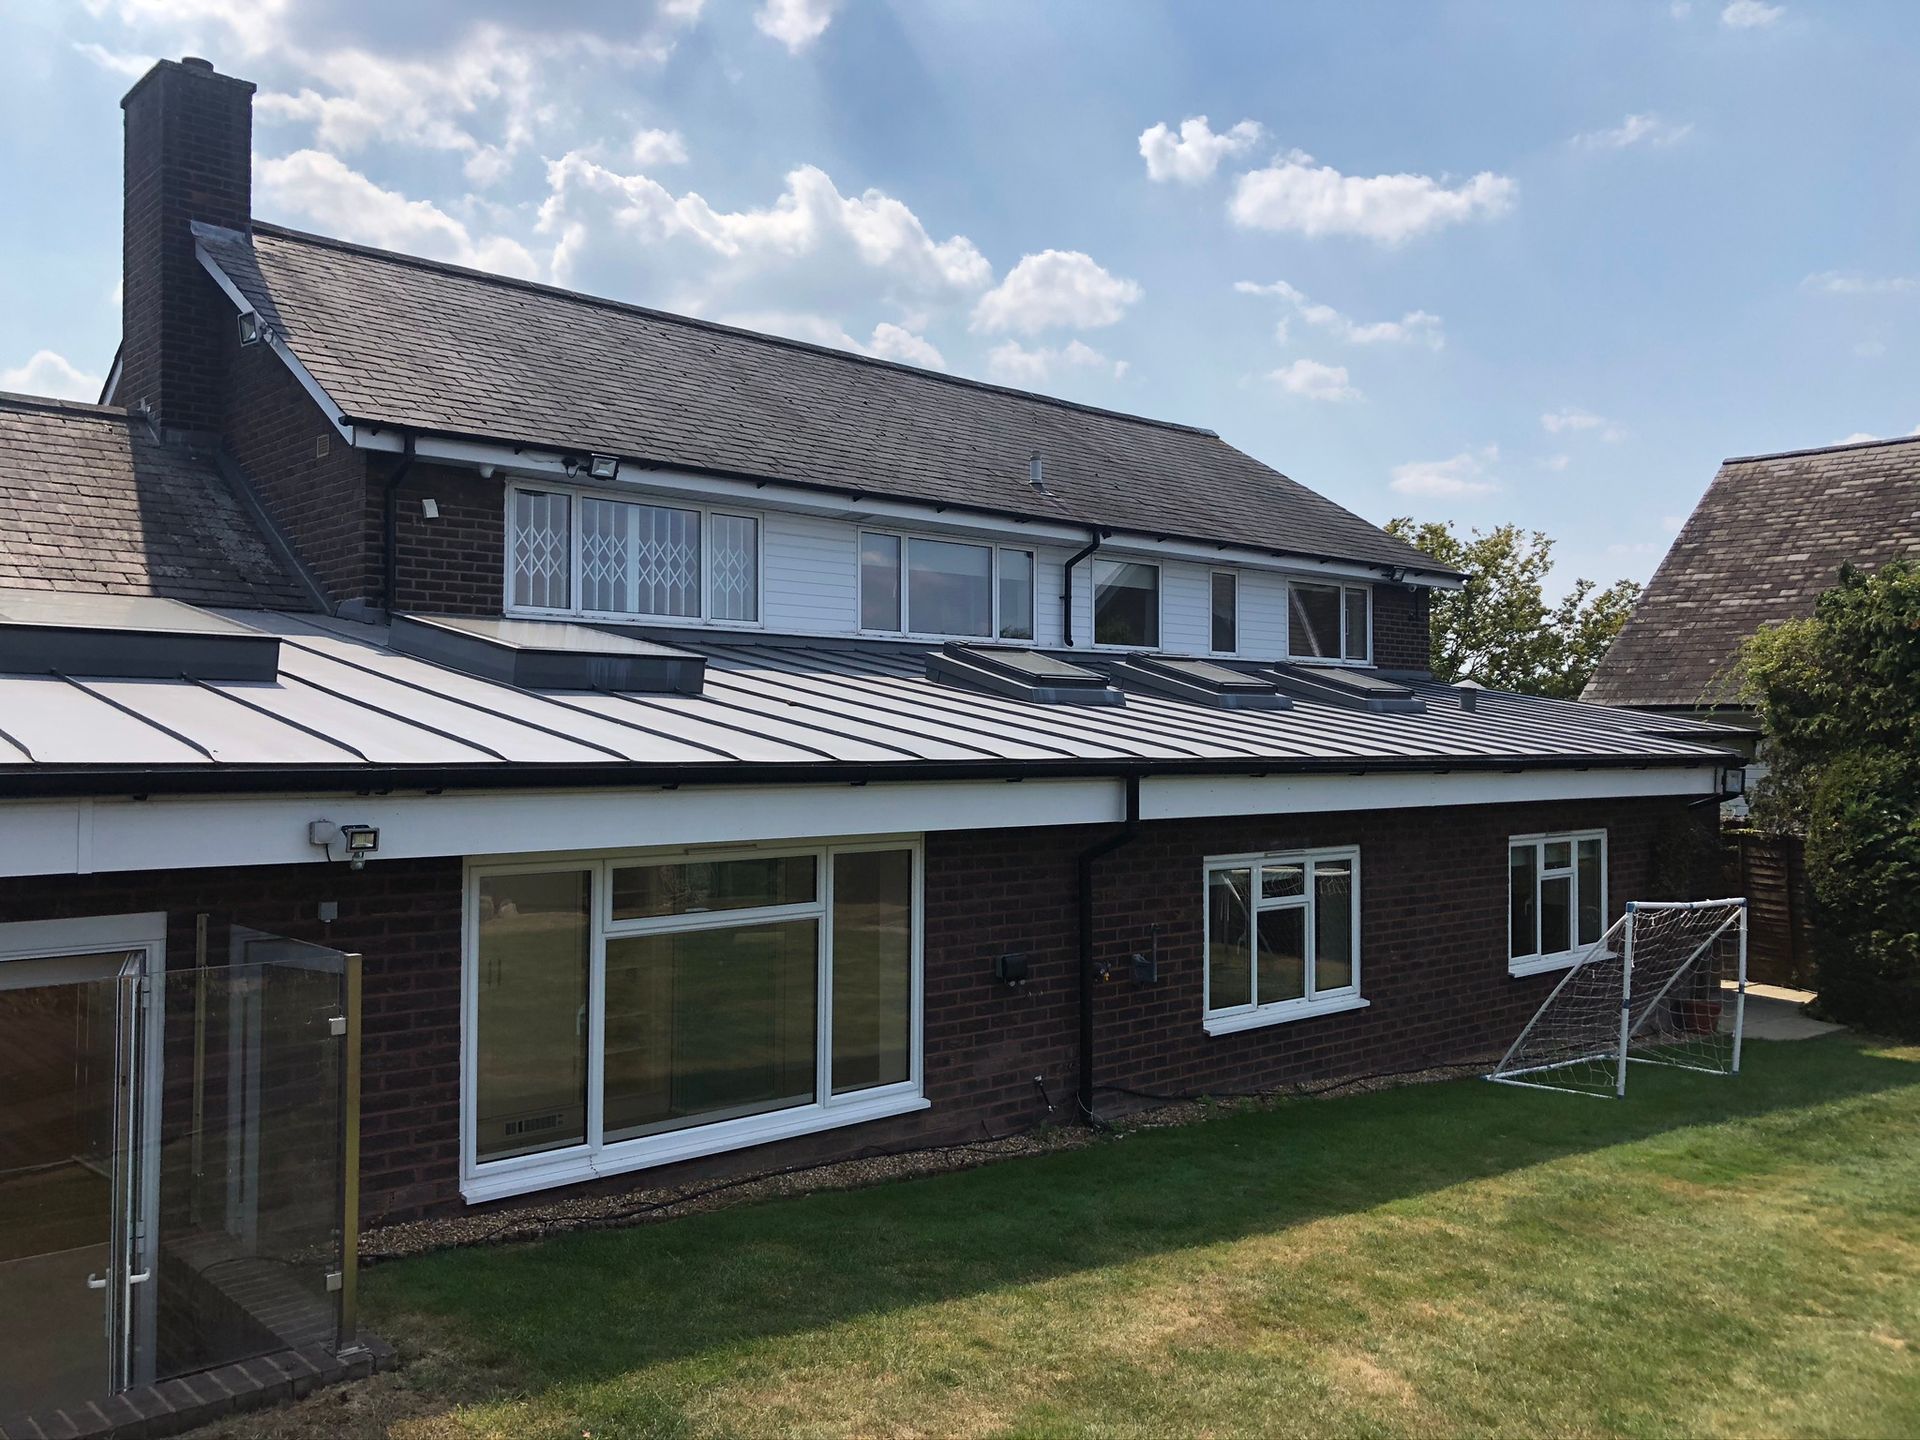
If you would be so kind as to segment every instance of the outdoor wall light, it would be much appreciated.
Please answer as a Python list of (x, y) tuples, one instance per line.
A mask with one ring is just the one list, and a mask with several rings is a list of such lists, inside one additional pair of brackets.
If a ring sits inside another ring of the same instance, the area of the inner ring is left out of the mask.
[(1017, 952), (1002, 954), (995, 959), (994, 973), (996, 980), (1011, 986), (1022, 986), (1028, 981), (1030, 970), (1028, 954)]
[(243, 346), (255, 344), (261, 339), (261, 330), (259, 318), (256, 312), (241, 312), (238, 317), (238, 333), (239, 343)]
[(380, 833), (377, 827), (364, 824), (338, 825), (328, 820), (321, 819), (308, 822), (308, 843), (324, 850), (329, 861), (333, 860), (332, 847), (336, 843), (342, 846), (351, 869), (358, 870), (364, 867), (366, 857), (378, 851)]
[(593, 478), (610, 480), (617, 477), (621, 465), (617, 456), (594, 454), (590, 461), (590, 473)]

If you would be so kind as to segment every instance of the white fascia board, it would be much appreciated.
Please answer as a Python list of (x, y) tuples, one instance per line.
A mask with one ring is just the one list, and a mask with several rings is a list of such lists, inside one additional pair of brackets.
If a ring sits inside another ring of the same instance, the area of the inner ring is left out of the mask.
[[(90, 799), (0, 804), (0, 876), (330, 862), (307, 839), (308, 822), (318, 819), (378, 826), (381, 846), (369, 866), (391, 859), (575, 853), (671, 846), (1080, 824), (1109, 826), (1124, 819), (1124, 781), (1094, 778), (533, 792)], [(1717, 771), (1711, 767), (1291, 776), (1149, 776), (1141, 784), (1141, 816), (1147, 820), (1264, 814), (1311, 813), (1654, 796), (1709, 796), (1716, 793)]]
[[(670, 496), (698, 502), (822, 516), (857, 524), (976, 535), (1006, 542), (1082, 547), (1092, 526), (1080, 522), (1028, 520), (956, 506), (813, 489), (807, 486), (702, 474), (668, 467), (652, 468), (623, 459), (620, 475), (612, 481), (593, 480), (583, 473), (569, 473), (564, 462), (570, 453), (577, 461), (589, 454), (417, 434), (414, 449), (418, 460), (490, 470), (504, 477), (581, 484), (603, 492), (630, 490), (637, 496)], [(1269, 550), (1154, 537), (1115, 530), (1100, 552), (1192, 561), (1213, 566), (1271, 570), (1302, 576), (1381, 582), (1393, 568), (1382, 564), (1314, 558)], [(404, 448), (404, 428), (356, 426), (358, 448), (397, 453)], [(1407, 582), (1438, 588), (1460, 588), (1460, 579), (1407, 569)]]
[(345, 421), (341, 408), (326, 392), (280, 334), (249, 300), (200, 243), (196, 242), (196, 258), (236, 307), (238, 313), (256, 315), (261, 339), (281, 360), (339, 434), (350, 445), (355, 443), (354, 427)]

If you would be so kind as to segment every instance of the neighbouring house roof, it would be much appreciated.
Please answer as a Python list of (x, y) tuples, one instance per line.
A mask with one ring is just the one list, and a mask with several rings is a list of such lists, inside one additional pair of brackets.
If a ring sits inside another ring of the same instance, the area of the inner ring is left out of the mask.
[(157, 596), (213, 606), (307, 609), (305, 593), (283, 567), (242, 501), (210, 459), (180, 445), (160, 443), (143, 423), (120, 408), (0, 393), (0, 586), (128, 596)]
[[(284, 341), (349, 422), (619, 456), (643, 463), (1002, 512), (1041, 519), (1452, 575), (1445, 567), (1331, 501), (1228, 445), (1211, 431), (1132, 416), (513, 279), (257, 224), (249, 235), (197, 226), (202, 250)], [(1045, 494), (1029, 485), (1029, 459), (1043, 456)]]
[(1470, 713), (1447, 686), (1415, 682), (1425, 713), (1374, 713), (1296, 697), (1291, 710), (1227, 711), (1148, 693), (1128, 692), (1124, 704), (1085, 710), (1005, 698), (930, 680), (925, 647), (901, 643), (775, 642), (675, 632), (674, 648), (705, 657), (705, 679), (699, 695), (533, 690), (395, 651), (386, 627), (315, 615), (226, 613), (280, 637), (278, 678), (271, 683), (0, 676), (0, 778), (19, 792), (71, 788), (277, 788), (306, 780), (350, 784), (626, 784), (857, 778), (1126, 772), (1337, 773), (1405, 769), (1502, 769), (1724, 764), (1729, 733), (1714, 725), (1484, 690)]
[(1817, 595), (1830, 588), (1843, 564), (1871, 567), (1902, 555), (1920, 556), (1920, 436), (1727, 460), (1680, 532), (1628, 621), (1584, 691), (1584, 699), (1601, 704), (1702, 709), (1739, 703), (1734, 664), (1741, 642), (1768, 624), (1812, 614)]

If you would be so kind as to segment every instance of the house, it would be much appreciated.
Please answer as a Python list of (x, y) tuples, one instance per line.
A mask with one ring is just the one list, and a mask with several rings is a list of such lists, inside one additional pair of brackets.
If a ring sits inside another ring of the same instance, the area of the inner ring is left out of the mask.
[(1742, 642), (1771, 623), (1812, 616), (1815, 601), (1847, 563), (1869, 569), (1896, 557), (1920, 555), (1920, 436), (1727, 459), (1682, 529), (1582, 695), (1587, 702), (1750, 724), (1754, 717), (1739, 691), (1737, 662)]
[(1461, 577), (1203, 429), (1129, 416), (286, 230), (250, 215), (250, 86), (193, 60), (158, 63), (126, 96), (125, 338), (102, 406), (5, 398), (0, 409), (0, 1152), (0, 1411), (100, 1405), (103, 1419), (355, 1364), (353, 1249), (362, 1226), (799, 1164), (1093, 1116), (1142, 1095), (1244, 1090), (1459, 1060), (1503, 1043), (1626, 901), (1684, 887), (1659, 861), (1664, 838), (1709, 827), (1735, 758), (1715, 725), (1438, 684), (1425, 672), (1427, 596)]

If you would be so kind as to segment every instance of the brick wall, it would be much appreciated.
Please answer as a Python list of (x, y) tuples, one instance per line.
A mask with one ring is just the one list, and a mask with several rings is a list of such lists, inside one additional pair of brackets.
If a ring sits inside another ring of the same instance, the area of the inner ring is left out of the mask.
[[(1260, 1088), (1295, 1079), (1339, 1077), (1477, 1055), (1508, 1040), (1556, 977), (1509, 978), (1506, 967), (1506, 837), (1517, 832), (1604, 826), (1609, 830), (1609, 899), (1616, 916), (1628, 898), (1660, 898), (1675, 886), (1658, 857), (1705, 822), (1676, 799), (1151, 823), (1096, 870), (1097, 955), (1121, 967), (1097, 995), (1097, 1081), (1104, 1086), (1172, 1094)], [(0, 881), (0, 921), (161, 909), (170, 913), (170, 965), (192, 964), (194, 914), (211, 914), (216, 957), (233, 923), (365, 953), (363, 1208), (368, 1224), (458, 1209), (460, 862), (374, 861), (362, 872), (315, 866)], [(921, 1141), (968, 1139), (1073, 1117), (1077, 1053), (1074, 865), (1077, 852), (1105, 832), (1094, 827), (930, 834), (925, 881), (925, 1089), (933, 1108), (904, 1117), (598, 1182), (579, 1191), (610, 1191), (762, 1170)], [(1355, 843), (1362, 851), (1362, 989), (1370, 1008), (1216, 1038), (1201, 1029), (1201, 862), (1208, 855)], [(1150, 926), (1160, 925), (1161, 982), (1147, 987), (1127, 979), (1126, 957), (1150, 949)], [(1017, 990), (993, 980), (993, 959), (1010, 950), (1030, 956), (1032, 980)], [(314, 918), (319, 900), (338, 901), (339, 920), (325, 927)], [(504, 1204), (538, 1204), (569, 1192), (555, 1191)], [(1119, 1108), (1128, 1098), (1108, 1091), (1102, 1105)]]
[[(442, 466), (416, 464), (400, 490), (397, 518), (398, 548), (397, 609), (434, 613), (499, 615), (503, 603), (504, 481)], [(422, 502), (429, 497), (437, 503), (438, 519), (426, 519)], [(381, 485), (372, 486), (376, 506), (385, 502)]]
[(1386, 669), (1428, 671), (1430, 666), (1430, 592), (1424, 589), (1390, 585), (1375, 585), (1373, 593), (1374, 658), (1376, 665)]

